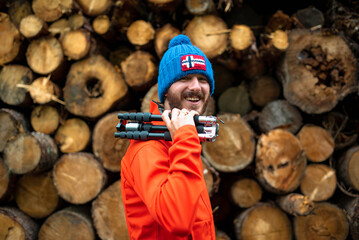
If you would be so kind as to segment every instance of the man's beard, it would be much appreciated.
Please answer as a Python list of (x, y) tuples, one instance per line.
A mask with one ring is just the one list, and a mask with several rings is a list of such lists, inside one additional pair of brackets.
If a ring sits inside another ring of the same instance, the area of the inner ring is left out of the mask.
[[(204, 94), (201, 92), (197, 92), (185, 91), (187, 92), (183, 92), (182, 95), (179, 96), (178, 94), (171, 94), (169, 91), (166, 98), (168, 102), (170, 109), (176, 108), (181, 109), (185, 108), (183, 107), (181, 103), (181, 100), (186, 98), (187, 97), (198, 97), (201, 101), (204, 97)], [(209, 101), (209, 96), (203, 103), (201, 109), (196, 109), (199, 107), (196, 105), (190, 105), (189, 109), (186, 107), (187, 110), (194, 110), (198, 112), (201, 116), (204, 113), (208, 105)]]

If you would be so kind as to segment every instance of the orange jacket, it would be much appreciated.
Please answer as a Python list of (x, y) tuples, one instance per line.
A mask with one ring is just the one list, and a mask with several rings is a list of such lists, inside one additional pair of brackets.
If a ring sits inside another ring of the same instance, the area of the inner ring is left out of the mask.
[[(187, 125), (177, 130), (172, 142), (161, 140), (140, 141), (132, 140), (126, 154), (123, 158), (121, 164), (121, 188), (128, 230), (131, 239), (148, 239), (152, 240), (159, 239), (169, 240), (174, 239), (194, 239), (215, 240), (215, 231), (211, 205), (203, 175), (203, 168), (201, 160), (201, 147), (195, 126)], [(160, 114), (157, 109), (153, 113)], [(151, 109), (155, 108), (152, 104)]]

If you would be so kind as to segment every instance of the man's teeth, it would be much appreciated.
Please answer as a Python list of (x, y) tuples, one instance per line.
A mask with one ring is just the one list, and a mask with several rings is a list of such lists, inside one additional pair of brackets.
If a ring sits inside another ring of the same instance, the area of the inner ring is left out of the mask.
[(191, 101), (199, 101), (199, 98), (186, 98), (186, 100)]

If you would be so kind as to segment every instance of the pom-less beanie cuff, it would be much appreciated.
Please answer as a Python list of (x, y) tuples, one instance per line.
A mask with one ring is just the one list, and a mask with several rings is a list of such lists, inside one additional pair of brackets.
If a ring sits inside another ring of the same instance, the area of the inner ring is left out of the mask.
[(160, 102), (164, 103), (164, 96), (169, 87), (176, 81), (188, 75), (193, 74), (199, 74), (204, 75), (207, 79), (210, 86), (210, 92), (212, 96), (214, 89), (214, 82), (212, 66), (210, 62), (203, 52), (197, 47), (192, 45), (189, 38), (184, 35), (178, 35), (170, 41), (168, 50), (165, 53), (161, 60), (159, 68), (158, 85), (158, 93)]

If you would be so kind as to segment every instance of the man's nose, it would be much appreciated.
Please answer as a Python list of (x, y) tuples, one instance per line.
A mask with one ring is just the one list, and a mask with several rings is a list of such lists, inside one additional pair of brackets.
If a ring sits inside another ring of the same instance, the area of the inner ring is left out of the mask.
[(189, 82), (189, 89), (195, 90), (196, 89), (200, 89), (200, 84), (198, 79), (195, 75), (194, 78), (193, 76)]

